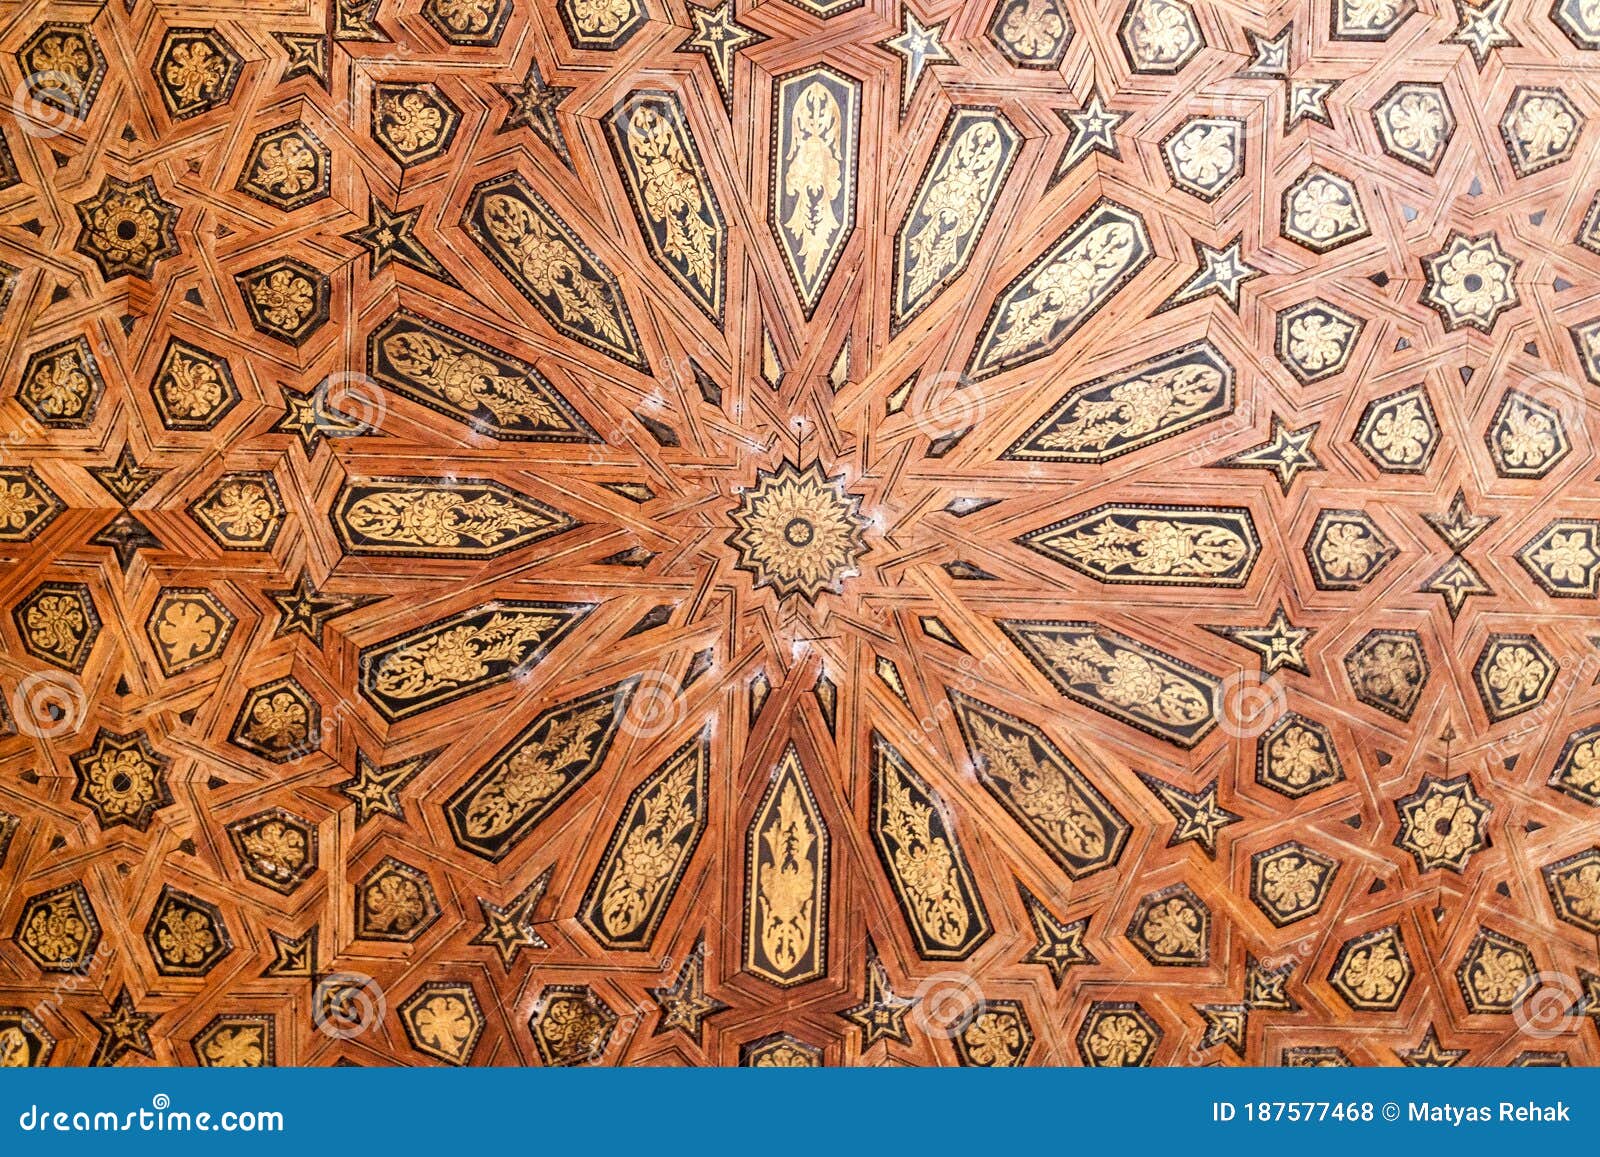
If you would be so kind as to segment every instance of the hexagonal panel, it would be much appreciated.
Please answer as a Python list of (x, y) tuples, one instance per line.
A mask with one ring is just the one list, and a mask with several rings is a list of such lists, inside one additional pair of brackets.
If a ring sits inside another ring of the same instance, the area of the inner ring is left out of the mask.
[(361, 939), (404, 942), (414, 940), (440, 916), (440, 909), (433, 886), (425, 872), (391, 857), (387, 857), (361, 880), (356, 890), (355, 935)]
[(288, 212), (328, 196), (331, 185), (331, 151), (310, 128), (296, 121), (260, 133), (254, 140), (236, 185), (238, 189), (275, 208)]
[(189, 512), (209, 537), (223, 549), (235, 551), (270, 550), (285, 520), (285, 510), (276, 482), (270, 474), (263, 472), (238, 472), (221, 475), (189, 508)]
[(981, 1067), (1014, 1067), (1024, 1065), (1034, 1043), (1034, 1033), (1021, 1003), (1013, 1000), (993, 1000), (986, 998), (956, 1034), (953, 1041), (959, 1062), (964, 1066)]
[(1209, 956), (1210, 912), (1202, 900), (1186, 885), (1178, 884), (1143, 897), (1133, 915), (1127, 929), (1127, 937), (1147, 959), (1158, 965), (1194, 966), (1205, 964)]
[(1289, 841), (1252, 856), (1250, 895), (1257, 906), (1279, 928), (1316, 914), (1325, 902), (1339, 866), (1337, 861), (1295, 841)]
[(282, 894), (290, 894), (313, 875), (318, 867), (318, 833), (315, 825), (281, 808), (272, 808), (227, 824), (226, 830), (245, 877)]
[(615, 1013), (588, 985), (548, 985), (541, 992), (529, 1022), (529, 1027), (541, 1058), (549, 1066), (574, 1066), (594, 1063), (604, 1054), (618, 1019)]
[(197, 977), (207, 975), (231, 950), (231, 940), (219, 907), (165, 884), (145, 928), (144, 938), (158, 972), (165, 976)]
[(91, 425), (105, 389), (104, 380), (86, 338), (77, 337), (40, 350), (28, 358), (16, 396), (25, 409), (44, 426), (55, 429), (81, 429)]
[(1332, 0), (1332, 27), (1330, 35), (1333, 40), (1366, 41), (1382, 41), (1392, 36), (1409, 17), (1417, 12), (1416, 0)]
[(233, 1068), (272, 1067), (276, 1064), (275, 1037), (275, 1018), (269, 1014), (232, 1013), (215, 1016), (191, 1041), (197, 1064), (201, 1067)]
[(473, 987), (467, 981), (442, 981), (423, 984), (399, 1008), (399, 1018), (411, 1045), (420, 1052), (452, 1065), (468, 1064), (484, 1028), (484, 1018)]
[(1555, 597), (1595, 598), (1600, 592), (1600, 522), (1588, 519), (1558, 519), (1551, 522), (1517, 552), (1517, 559), (1534, 580), (1549, 594)]
[(1553, 87), (1518, 86), (1514, 91), (1500, 122), (1501, 135), (1513, 168), (1518, 177), (1525, 177), (1566, 160), (1572, 156), (1582, 131), (1585, 118), (1565, 92)]
[(1575, 732), (1569, 736), (1557, 758), (1548, 782), (1550, 787), (1592, 806), (1600, 806), (1600, 725), (1594, 725)]
[(286, 762), (314, 752), (321, 742), (321, 716), (319, 704), (295, 678), (286, 677), (249, 689), (228, 738), (235, 745), (273, 763)]
[(375, 86), (372, 97), (370, 130), (374, 140), (401, 166), (419, 164), (443, 155), (448, 150), (460, 121), (460, 110), (431, 83), (417, 82), (382, 82)]
[(806, 1043), (786, 1032), (780, 1032), (741, 1044), (739, 1066), (757, 1068), (815, 1068), (822, 1066), (822, 1049)]
[(168, 29), (150, 69), (169, 114), (174, 120), (187, 119), (227, 103), (231, 98), (242, 67), (242, 60), (229, 43), (215, 28), (176, 27)]
[(228, 360), (176, 338), (170, 338), (151, 386), (152, 396), (163, 425), (169, 430), (210, 430), (241, 400)]
[(1390, 925), (1350, 939), (1343, 944), (1329, 975), (1329, 982), (1350, 1007), (1358, 1011), (1391, 1011), (1398, 1008), (1416, 974), (1398, 927)]
[(1353, 690), (1359, 701), (1404, 721), (1409, 720), (1429, 676), (1430, 667), (1418, 633), (1410, 630), (1375, 630), (1367, 633), (1345, 656), (1344, 665)]
[(1371, 115), (1383, 152), (1406, 164), (1429, 174), (1435, 173), (1456, 128), (1456, 118), (1442, 85), (1421, 83), (1400, 83), (1392, 87), (1373, 107)]
[(1582, 51), (1600, 51), (1600, 14), (1587, 0), (1555, 0), (1550, 12), (1551, 21)]
[(65, 510), (65, 505), (30, 467), (0, 467), (0, 543), (21, 543), (33, 540)]
[(0, 1068), (48, 1067), (56, 1043), (55, 1039), (28, 1009), (20, 1007), (0, 1007)]
[(1323, 253), (1368, 236), (1370, 231), (1358, 192), (1350, 178), (1313, 165), (1285, 190), (1282, 201), (1281, 226), (1282, 235), (1316, 253)]
[(1541, 869), (1555, 914), (1562, 920), (1592, 934), (1600, 935), (1600, 847), (1594, 847), (1546, 866)]
[(1345, 775), (1331, 734), (1323, 724), (1294, 712), (1287, 712), (1260, 737), (1257, 745), (1256, 782), (1291, 798), (1299, 798), (1345, 779)]
[(1571, 443), (1560, 411), (1538, 399), (1514, 389), (1507, 389), (1483, 436), (1497, 473), (1503, 477), (1542, 478), (1555, 468), (1571, 451)]
[(1469, 1013), (1511, 1014), (1522, 998), (1538, 985), (1538, 969), (1528, 945), (1481, 925), (1477, 934), (1457, 969), (1456, 979)]
[(1418, 385), (1373, 401), (1365, 409), (1356, 429), (1356, 443), (1366, 456), (1385, 473), (1423, 473), (1431, 463), (1440, 441), (1438, 421), (1426, 389)]
[(146, 634), (164, 675), (172, 676), (220, 657), (236, 624), (236, 618), (213, 592), (202, 588), (162, 588), (145, 623)]
[(1533, 635), (1512, 633), (1492, 633), (1485, 642), (1473, 670), (1473, 677), (1486, 713), (1491, 722), (1498, 722), (1533, 709), (1544, 701), (1559, 671), (1559, 664)]
[(24, 903), (14, 935), (15, 943), (40, 969), (49, 972), (81, 973), (87, 971), (101, 938), (101, 928), (87, 893), (80, 883), (75, 882), (32, 896)]
[(1162, 157), (1170, 178), (1176, 187), (1206, 202), (1214, 201), (1229, 187), (1243, 176), (1245, 169), (1245, 126), (1243, 121), (1226, 117), (1195, 117), (1187, 120), (1161, 142)]
[(279, 258), (235, 275), (235, 281), (253, 325), (258, 331), (297, 347), (328, 321), (331, 299), (331, 287), (328, 277), (302, 262), (287, 258)]
[(89, 587), (81, 583), (44, 582), (38, 585), (13, 608), (13, 618), (25, 651), (32, 656), (68, 671), (81, 673), (101, 629), (101, 622)]
[(1138, 1003), (1096, 1001), (1091, 1003), (1077, 1034), (1076, 1043), (1083, 1065), (1091, 1067), (1141, 1067), (1151, 1065), (1156, 1049), (1165, 1034)]
[(143, 732), (120, 734), (101, 728), (91, 746), (73, 756), (71, 761), (77, 780), (72, 799), (93, 810), (102, 830), (123, 824), (145, 831), (155, 811), (173, 802), (167, 779), (169, 761), (156, 752)]
[(1366, 585), (1398, 554), (1398, 549), (1366, 513), (1358, 510), (1322, 510), (1319, 514), (1303, 549), (1315, 584), (1320, 590), (1354, 590)]
[(1280, 362), (1303, 384), (1309, 384), (1335, 375), (1347, 368), (1352, 353), (1366, 324), (1365, 320), (1321, 299), (1312, 299), (1280, 312), (1277, 316), (1275, 351)]
[(107, 70), (106, 61), (88, 25), (64, 22), (48, 22), (39, 27), (16, 54), (24, 89), (31, 99), (81, 120), (86, 118), (95, 100)]
[(988, 38), (1012, 65), (1023, 68), (1050, 69), (1059, 67), (1076, 32), (1069, 10), (1063, 0), (998, 0), (988, 26)]
[(1130, 67), (1135, 73), (1165, 75), (1176, 73), (1189, 63), (1206, 43), (1191, 5), (1184, 0), (1130, 0), (1119, 25), (1118, 36)]
[(448, 43), (463, 46), (493, 46), (498, 45), (514, 8), (513, 0), (424, 0), (421, 13)]

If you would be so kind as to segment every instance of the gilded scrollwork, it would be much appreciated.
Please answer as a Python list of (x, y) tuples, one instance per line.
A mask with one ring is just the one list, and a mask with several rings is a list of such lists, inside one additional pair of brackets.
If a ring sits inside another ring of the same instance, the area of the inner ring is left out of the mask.
[(361, 555), (458, 558), (494, 558), (570, 529), (577, 524), (571, 517), (501, 483), (490, 480), (457, 478), (449, 480), (412, 477), (348, 479), (335, 498), (331, 515), (334, 529), (347, 553)]
[(820, 65), (778, 77), (773, 84), (769, 223), (807, 316), (814, 313), (855, 226), (862, 82), (829, 66)]
[(1260, 551), (1259, 541), (1249, 509), (1241, 507), (1198, 508), (1162, 505), (1105, 504), (1021, 536), (1017, 542), (1102, 583), (1235, 587), (1245, 585)]
[(746, 837), (746, 873), (742, 963), (745, 970), (768, 982), (785, 988), (825, 975), (828, 967), (829, 900), (831, 836), (794, 747), (787, 748), (750, 822)]

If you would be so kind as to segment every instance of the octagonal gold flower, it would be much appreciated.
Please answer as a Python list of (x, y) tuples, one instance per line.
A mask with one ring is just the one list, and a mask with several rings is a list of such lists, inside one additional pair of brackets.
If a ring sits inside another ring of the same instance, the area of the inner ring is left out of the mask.
[(1521, 300), (1513, 279), (1522, 262), (1505, 254), (1494, 233), (1472, 236), (1452, 231), (1442, 249), (1422, 259), (1425, 281), (1421, 300), (1438, 312), (1447, 330), (1453, 331), (1463, 326), (1470, 326), (1486, 333), (1490, 332), (1502, 313), (1519, 305)]
[(106, 175), (96, 195), (74, 205), (81, 225), (75, 250), (95, 260), (104, 281), (132, 274), (149, 281), (159, 260), (180, 253), (175, 230), (181, 210), (161, 197), (151, 176), (130, 183)]
[(1414, 793), (1395, 803), (1400, 825), (1395, 844), (1412, 853), (1419, 871), (1441, 868), (1462, 872), (1472, 854), (1489, 846), (1487, 819), (1492, 805), (1477, 795), (1470, 778), (1464, 775), (1448, 781), (1426, 775)]

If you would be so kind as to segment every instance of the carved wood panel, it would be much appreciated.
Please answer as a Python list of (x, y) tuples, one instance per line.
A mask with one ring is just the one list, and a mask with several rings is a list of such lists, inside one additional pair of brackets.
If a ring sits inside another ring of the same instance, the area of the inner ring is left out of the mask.
[(1204, 0), (395, 0), (7, 5), (0, 191), (0, 416), (0, 1062), (11, 1064), (1512, 1064), (1600, 1060), (1600, 693), (1595, 687), (1600, 508), (1588, 401), (1600, 385), (1599, 10), (1586, 0), (1225, 4)]

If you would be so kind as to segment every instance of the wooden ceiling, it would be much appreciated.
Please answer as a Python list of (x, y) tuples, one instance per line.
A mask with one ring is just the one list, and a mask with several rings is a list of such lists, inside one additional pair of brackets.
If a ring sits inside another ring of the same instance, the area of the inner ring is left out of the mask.
[(1547, 1064), (1600, 1062), (1599, 498), (1589, 401), (1600, 384), (1600, 6), (1563, 2), (1085, 0), (352, 0), (216, 5), (112, 1), (13, 6), (0, 30), (6, 111), (0, 171), (0, 428), (0, 1064)]

